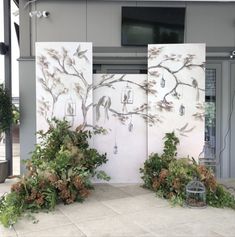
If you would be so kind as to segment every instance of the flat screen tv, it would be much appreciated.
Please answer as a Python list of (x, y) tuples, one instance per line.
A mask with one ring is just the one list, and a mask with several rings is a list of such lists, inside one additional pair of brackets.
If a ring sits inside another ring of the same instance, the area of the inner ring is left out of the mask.
[(185, 8), (159, 7), (122, 7), (122, 35), (121, 40), (123, 46), (146, 46), (147, 44), (168, 43), (183, 43), (184, 41), (185, 10)]

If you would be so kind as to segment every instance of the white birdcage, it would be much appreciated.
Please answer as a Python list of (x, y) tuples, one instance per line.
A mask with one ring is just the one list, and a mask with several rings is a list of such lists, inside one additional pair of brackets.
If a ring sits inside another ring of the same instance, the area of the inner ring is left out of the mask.
[(133, 104), (134, 96), (133, 89), (127, 84), (123, 90), (122, 92), (121, 101), (122, 104)]
[(164, 88), (166, 84), (166, 82), (163, 76), (162, 76), (160, 84), (162, 88)]
[(68, 116), (75, 116), (76, 114), (76, 105), (74, 101), (73, 102), (72, 98), (70, 98), (66, 101), (65, 108), (65, 114), (66, 118)]
[(66, 101), (65, 106), (65, 117), (66, 119), (69, 123), (71, 127), (74, 125), (74, 119), (76, 115), (76, 104), (71, 97)]
[(180, 116), (186, 115), (185, 114), (185, 107), (182, 103), (179, 109), (179, 112)]

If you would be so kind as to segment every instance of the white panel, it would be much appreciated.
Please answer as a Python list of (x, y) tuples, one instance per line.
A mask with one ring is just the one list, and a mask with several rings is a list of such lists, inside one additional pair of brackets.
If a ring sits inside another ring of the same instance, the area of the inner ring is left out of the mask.
[(94, 125), (105, 128), (109, 132), (105, 135), (98, 135), (94, 137), (94, 146), (102, 153), (106, 152), (107, 154), (108, 162), (102, 167), (112, 178), (110, 182), (117, 183), (135, 183), (141, 181), (140, 176), (139, 169), (143, 164), (146, 158), (147, 146), (147, 110), (147, 98), (146, 89), (147, 75), (140, 74), (132, 75), (128, 74), (124, 75), (118, 74), (114, 75), (108, 74), (95, 74), (94, 77)]
[(196, 160), (203, 149), (204, 141), (204, 111), (205, 89), (205, 73), (204, 69), (205, 55), (205, 44), (164, 44), (162, 45), (149, 45), (148, 50), (148, 84), (152, 86), (148, 96), (149, 116), (158, 116), (160, 122), (152, 123), (149, 119), (148, 140), (148, 153), (156, 152), (161, 153), (163, 147), (162, 139), (166, 133), (174, 131), (181, 141), (178, 150), (178, 157), (193, 156)]
[(36, 130), (46, 130), (48, 126), (47, 120), (53, 117), (60, 119), (64, 118), (70, 122), (73, 128), (81, 124), (85, 127), (91, 125), (92, 125), (92, 106), (91, 108), (92, 100), (92, 43), (64, 42), (40, 42), (36, 44), (36, 101), (37, 117)]

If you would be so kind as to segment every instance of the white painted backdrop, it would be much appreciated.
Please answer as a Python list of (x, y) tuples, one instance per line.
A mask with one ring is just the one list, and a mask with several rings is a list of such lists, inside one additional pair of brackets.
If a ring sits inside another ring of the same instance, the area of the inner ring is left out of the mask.
[(83, 128), (88, 129), (95, 127), (102, 127), (108, 132), (104, 135), (94, 135), (93, 146), (103, 153), (107, 153), (108, 161), (101, 169), (106, 171), (111, 177), (111, 183), (134, 183), (141, 182), (139, 170), (150, 153), (155, 152), (162, 153), (162, 139), (166, 132), (175, 131), (180, 140), (179, 156), (192, 156), (196, 159), (202, 150), (204, 142), (204, 106), (205, 74), (204, 70), (205, 54), (205, 44), (149, 45), (148, 50), (148, 75), (138, 74), (134, 75), (126, 74), (95, 74), (92, 81), (92, 43), (45, 42), (36, 44), (37, 130), (47, 130), (48, 126), (47, 119), (54, 117), (68, 120), (74, 129), (82, 123)]

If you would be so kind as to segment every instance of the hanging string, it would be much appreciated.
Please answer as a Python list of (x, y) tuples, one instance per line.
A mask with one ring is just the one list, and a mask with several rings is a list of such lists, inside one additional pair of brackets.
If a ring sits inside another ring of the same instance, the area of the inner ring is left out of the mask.
[(115, 142), (114, 140), (113, 154), (116, 154), (114, 155), (118, 154), (117, 138), (117, 120), (115, 123), (115, 131), (114, 138)]
[[(179, 114), (180, 116), (184, 116), (185, 114), (185, 107), (183, 103), (181, 103), (179, 110)], [(182, 89), (181, 94), (181, 98), (183, 101), (183, 95), (184, 93), (183, 86), (181, 86)]]
[(130, 121), (128, 127), (129, 132), (132, 132), (133, 128), (132, 118), (132, 114), (130, 117)]
[(164, 88), (166, 83), (165, 79), (164, 78), (164, 69), (162, 69), (162, 76), (160, 84), (162, 88)]
[(128, 113), (127, 107), (128, 99), (127, 89), (128, 87), (128, 82), (127, 84), (123, 91), (122, 92), (121, 98), (122, 96), (121, 101), (123, 105), (122, 110), (123, 113)]

